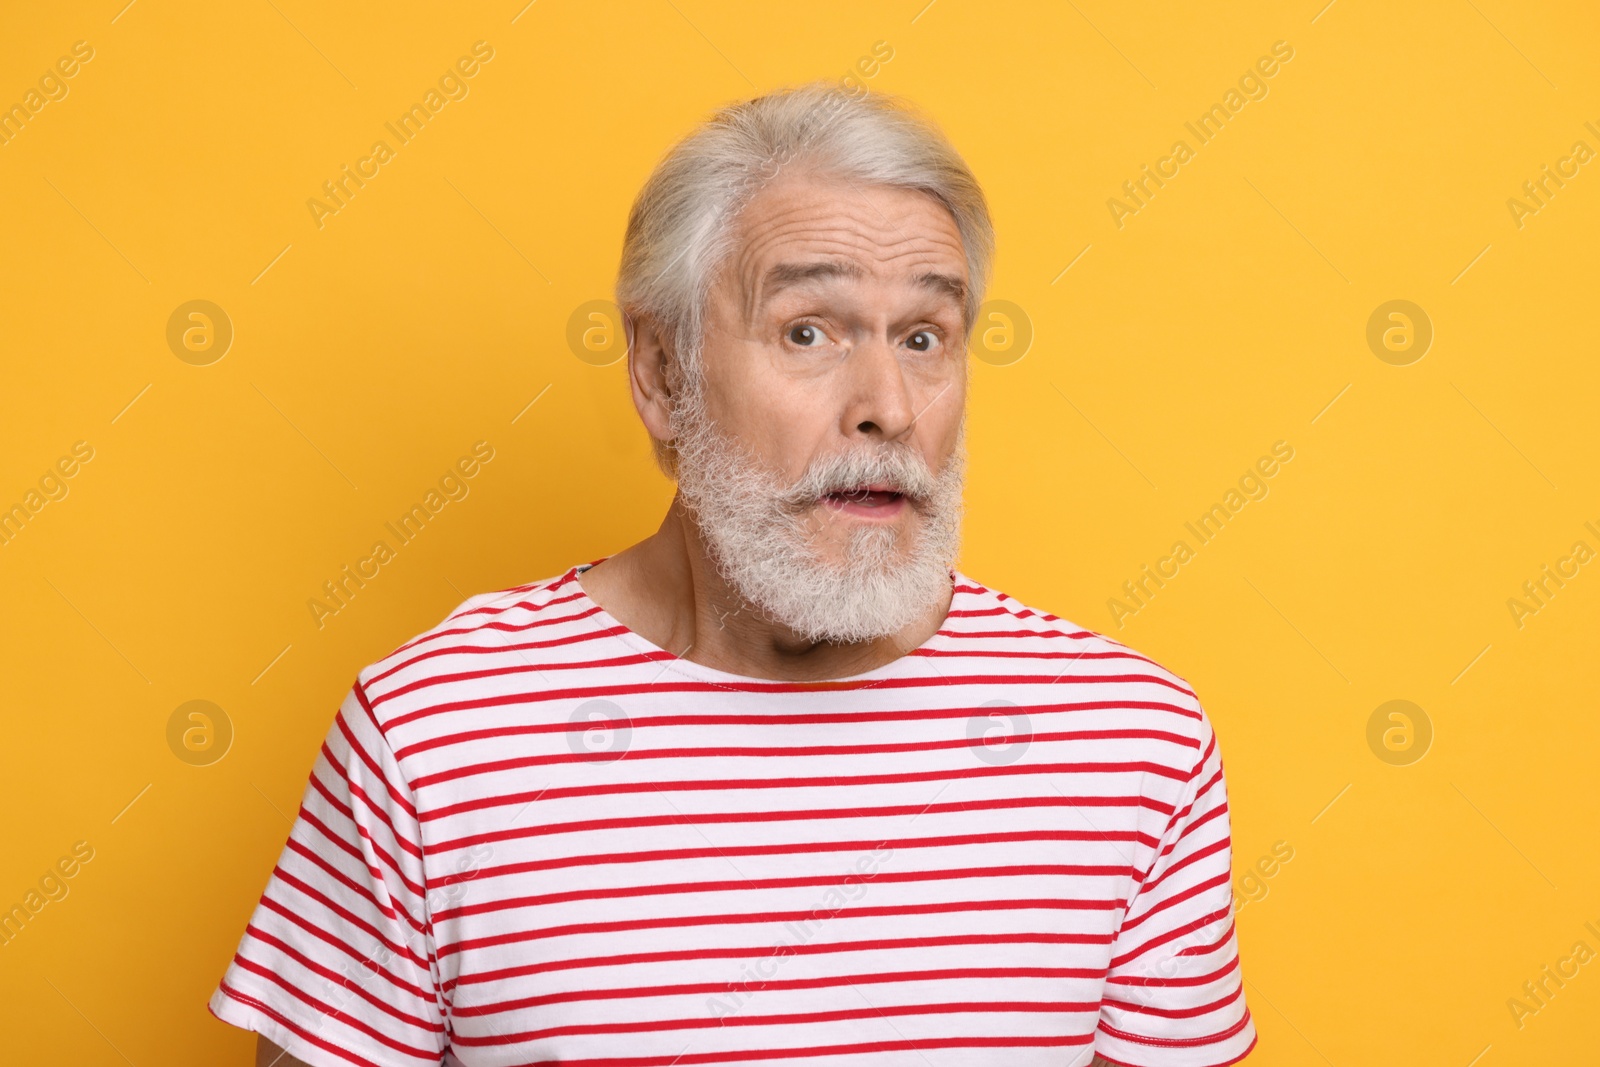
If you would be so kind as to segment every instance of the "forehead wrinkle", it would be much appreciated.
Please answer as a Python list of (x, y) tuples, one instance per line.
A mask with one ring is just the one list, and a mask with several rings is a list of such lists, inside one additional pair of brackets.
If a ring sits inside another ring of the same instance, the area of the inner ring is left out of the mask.
[(900, 224), (910, 224), (912, 212), (908, 212), (897, 221), (885, 218), (872, 204), (860, 205), (846, 200), (844, 212), (837, 210), (838, 204), (824, 205), (813, 203), (800, 204), (760, 220), (754, 225), (744, 224), (742, 249), (747, 252), (799, 231), (810, 230), (836, 235), (841, 233), (864, 238), (865, 247), (875, 250), (911, 244), (922, 241), (960, 248), (959, 234), (951, 241), (949, 235), (922, 225), (914, 227), (914, 232), (908, 235)]
[[(811, 200), (770, 212), (752, 224), (741, 221), (741, 240), (734, 258), (731, 281), (739, 282), (746, 320), (753, 320), (756, 306), (770, 294), (765, 288), (758, 261), (772, 246), (798, 234), (802, 237), (794, 257), (842, 260), (859, 266), (870, 275), (886, 275), (906, 259), (930, 261), (929, 266), (944, 267), (940, 253), (948, 253), (957, 270), (952, 272), (937, 269), (920, 271), (911, 281), (918, 286), (946, 291), (960, 301), (965, 295), (966, 254), (952, 220), (947, 233), (943, 227), (914, 226), (909, 235), (873, 205), (848, 198), (824, 203)], [(912, 213), (907, 211), (899, 220), (907, 222)]]
[(911, 271), (927, 263), (926, 249), (910, 248), (879, 259), (872, 269), (854, 260), (840, 258), (827, 252), (799, 253), (796, 261), (783, 261), (758, 274), (753, 263), (745, 275), (746, 284), (741, 287), (740, 300), (748, 322), (755, 322), (762, 309), (790, 291), (820, 292), (839, 279), (870, 280), (882, 284), (902, 283), (907, 287), (949, 298), (958, 310), (963, 307), (967, 287), (962, 275), (943, 269), (923, 269), (907, 277), (891, 268), (900, 260), (913, 256)]
[[(847, 221), (848, 225), (834, 228), (869, 233), (877, 246), (890, 246), (914, 241), (899, 227), (920, 213), (911, 207), (898, 211), (893, 219), (886, 217), (881, 209), (852, 185), (849, 195), (829, 197), (814, 195), (800, 197), (797, 202), (774, 199), (774, 194), (759, 198), (746, 207), (739, 222), (745, 250), (792, 232), (799, 225), (815, 227), (819, 217)], [(955, 220), (949, 219), (942, 206), (929, 197), (914, 201), (918, 207), (933, 210), (953, 232)], [(927, 227), (916, 227), (919, 237), (937, 242), (945, 234), (929, 233)], [(766, 210), (754, 216), (749, 209), (758, 204)], [(959, 237), (953, 244), (959, 248)]]

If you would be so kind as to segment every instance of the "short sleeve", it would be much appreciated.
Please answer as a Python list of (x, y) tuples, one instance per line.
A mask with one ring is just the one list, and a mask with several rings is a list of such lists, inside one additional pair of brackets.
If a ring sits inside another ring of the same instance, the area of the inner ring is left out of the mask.
[(1201, 712), (1200, 756), (1182, 789), (1151, 866), (1136, 888), (1112, 946), (1111, 964), (1102, 1001), (1095, 1051), (1105, 1059), (1132, 1067), (1221, 1067), (1243, 1058), (1255, 1044), (1256, 1032), (1244, 997), (1232, 909), (1230, 824), (1221, 756), (1210, 722)]
[(234, 956), (208, 1006), (220, 1020), (258, 1033), (313, 1067), (417, 1067), (440, 1064), (446, 1044), (432, 933), (427, 912), (419, 823), (411, 793), (357, 681), (344, 699), (315, 762), (302, 803), (283, 850)]

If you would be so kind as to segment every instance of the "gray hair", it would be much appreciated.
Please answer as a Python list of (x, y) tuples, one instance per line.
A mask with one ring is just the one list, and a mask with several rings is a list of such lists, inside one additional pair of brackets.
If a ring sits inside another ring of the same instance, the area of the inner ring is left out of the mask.
[[(791, 162), (858, 183), (918, 190), (933, 196), (950, 212), (960, 234), (970, 276), (963, 321), (970, 331), (989, 281), (995, 237), (984, 194), (972, 172), (938, 127), (894, 97), (828, 82), (820, 82), (771, 93), (724, 107), (670, 149), (644, 184), (630, 211), (615, 290), (616, 302), (623, 309), (631, 349), (635, 315), (653, 318), (675, 357), (668, 366), (669, 384), (698, 382), (698, 361), (710, 288), (716, 272), (732, 249), (733, 228), (739, 214), (761, 188)], [(670, 479), (677, 476), (676, 454), (671, 444), (652, 439), (657, 463)]]

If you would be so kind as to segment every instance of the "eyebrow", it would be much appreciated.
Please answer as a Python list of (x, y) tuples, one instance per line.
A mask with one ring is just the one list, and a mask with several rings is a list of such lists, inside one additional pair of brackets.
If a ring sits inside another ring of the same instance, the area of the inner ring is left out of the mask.
[(946, 293), (963, 306), (967, 295), (967, 287), (963, 280), (956, 276), (940, 272), (925, 272), (912, 279), (919, 286)]
[[(859, 264), (846, 260), (823, 260), (807, 263), (779, 263), (768, 269), (762, 280), (763, 299), (769, 299), (783, 289), (813, 281), (837, 278), (859, 279), (867, 273)], [(929, 271), (918, 274), (912, 279), (913, 284), (949, 295), (959, 304), (964, 304), (968, 287), (960, 277), (943, 272)]]
[(852, 262), (844, 260), (825, 260), (808, 263), (779, 263), (768, 269), (763, 278), (762, 289), (768, 298), (783, 289), (816, 280), (839, 278), (857, 279), (865, 274), (864, 268)]

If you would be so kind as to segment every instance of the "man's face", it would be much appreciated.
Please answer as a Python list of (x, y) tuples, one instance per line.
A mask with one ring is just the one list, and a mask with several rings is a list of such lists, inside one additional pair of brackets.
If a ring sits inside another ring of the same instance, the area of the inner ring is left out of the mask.
[(802, 633), (844, 639), (880, 636), (912, 620), (949, 586), (945, 566), (952, 561), (959, 523), (962, 425), (966, 380), (964, 297), (969, 282), (961, 236), (948, 210), (923, 193), (789, 173), (762, 190), (740, 215), (733, 251), (712, 286), (700, 359), (701, 377), (681, 399), (678, 436), (680, 486), (727, 578), (749, 599)]
[[(908, 445), (930, 469), (938, 471), (953, 448), (965, 401), (966, 367), (962, 293), (969, 282), (960, 235), (948, 211), (927, 195), (907, 190), (796, 177), (781, 178), (758, 194), (740, 218), (734, 252), (713, 287), (702, 357), (709, 413), (772, 471), (792, 482), (814, 461), (843, 452)], [(866, 524), (893, 527), (902, 546), (918, 524), (918, 510), (900, 495), (872, 493), (851, 497), (827, 497), (813, 503), (818, 552), (833, 560), (853, 528)]]

